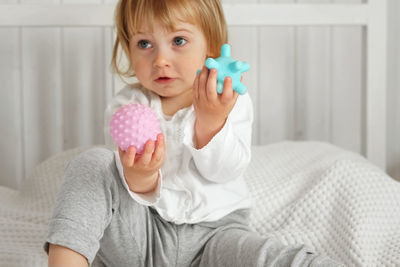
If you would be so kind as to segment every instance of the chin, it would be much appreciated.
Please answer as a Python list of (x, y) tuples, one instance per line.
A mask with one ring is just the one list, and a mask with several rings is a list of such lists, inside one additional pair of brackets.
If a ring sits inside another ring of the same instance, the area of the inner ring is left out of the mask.
[(171, 97), (176, 96), (176, 94), (165, 92), (152, 91), (154, 92), (158, 95), (163, 98), (167, 98)]

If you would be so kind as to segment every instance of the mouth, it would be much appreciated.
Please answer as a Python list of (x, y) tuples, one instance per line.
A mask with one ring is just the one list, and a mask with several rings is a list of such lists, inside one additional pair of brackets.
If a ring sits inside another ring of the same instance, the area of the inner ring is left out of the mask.
[(164, 84), (173, 82), (175, 79), (176, 78), (166, 77), (160, 77), (155, 80), (158, 84), (159, 83)]

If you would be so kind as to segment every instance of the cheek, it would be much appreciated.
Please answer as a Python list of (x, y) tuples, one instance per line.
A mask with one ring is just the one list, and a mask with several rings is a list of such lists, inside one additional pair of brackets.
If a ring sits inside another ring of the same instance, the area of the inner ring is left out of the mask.
[(132, 63), (132, 67), (136, 75), (137, 76), (141, 76), (146, 74), (147, 67), (146, 69), (146, 67), (148, 63), (144, 60), (142, 60), (139, 58), (138, 58), (134, 60), (131, 60)]
[(192, 56), (188, 58), (188, 62), (190, 62), (190, 66), (197, 71), (197, 70), (202, 68), (205, 63), (206, 57), (205, 53), (204, 55), (192, 55)]

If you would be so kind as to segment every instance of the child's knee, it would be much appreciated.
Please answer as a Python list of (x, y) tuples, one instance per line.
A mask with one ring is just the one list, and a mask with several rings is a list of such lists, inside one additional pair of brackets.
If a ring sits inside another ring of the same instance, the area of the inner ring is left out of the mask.
[(94, 147), (83, 152), (79, 154), (69, 162), (66, 171), (73, 172), (80, 172), (85, 173), (89, 172), (93, 174), (93, 175), (103, 173), (107, 173), (109, 174), (115, 172), (116, 166), (115, 168), (114, 153), (110, 150), (105, 148), (99, 147)]
[(110, 188), (116, 179), (118, 172), (116, 169), (114, 158), (114, 153), (110, 150), (99, 147), (95, 147), (81, 153), (71, 160), (67, 166), (64, 175), (64, 183), (74, 185), (78, 184), (82, 186), (89, 186), (93, 190), (97, 190), (96, 187), (103, 188)]
[(98, 168), (105, 165), (109, 164), (109, 163), (114, 161), (114, 155), (112, 151), (108, 149), (101, 147), (95, 147), (87, 150), (81, 153), (76, 157), (74, 158), (74, 162), (75, 161), (86, 164), (89, 166), (97, 167)]

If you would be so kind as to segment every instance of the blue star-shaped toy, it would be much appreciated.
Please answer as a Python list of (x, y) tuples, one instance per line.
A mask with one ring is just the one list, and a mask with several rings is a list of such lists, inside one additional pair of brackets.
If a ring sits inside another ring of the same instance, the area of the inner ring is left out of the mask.
[(221, 56), (215, 59), (211, 58), (207, 58), (205, 65), (209, 70), (213, 68), (217, 69), (217, 92), (222, 95), (224, 81), (227, 76), (232, 77), (233, 90), (237, 92), (238, 94), (242, 95), (246, 93), (247, 89), (240, 81), (242, 72), (245, 72), (249, 70), (250, 66), (247, 62), (243, 62), (234, 60), (231, 56), (231, 46), (228, 44), (224, 44), (221, 49)]

